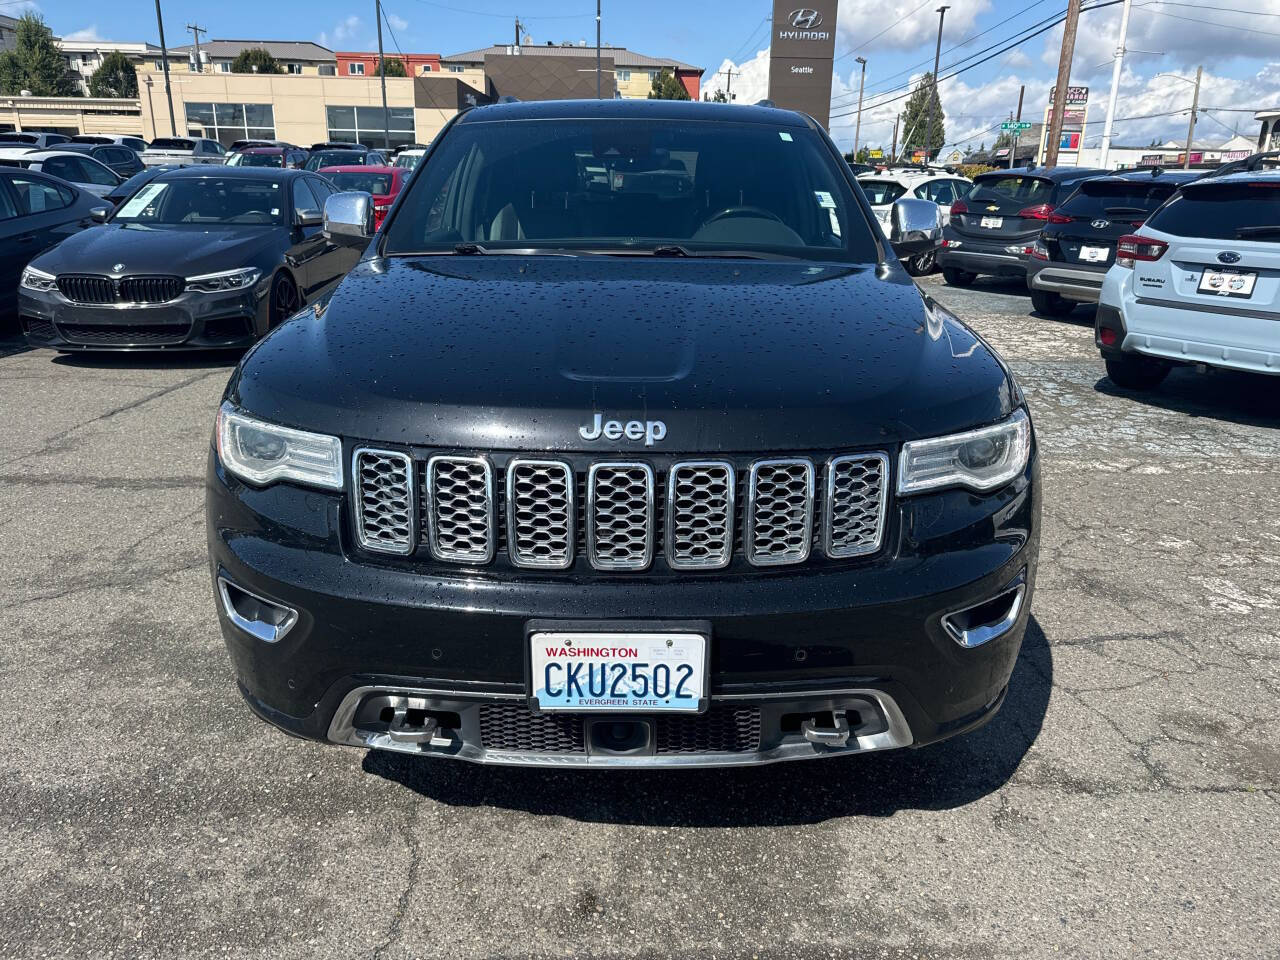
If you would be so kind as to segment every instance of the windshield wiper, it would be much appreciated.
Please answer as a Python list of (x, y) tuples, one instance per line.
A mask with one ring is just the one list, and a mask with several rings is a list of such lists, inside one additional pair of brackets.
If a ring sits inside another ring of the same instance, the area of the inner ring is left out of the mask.
[(1280, 225), (1260, 225), (1240, 227), (1236, 229), (1236, 235), (1241, 238), (1255, 236), (1264, 236), (1280, 234)]
[(747, 259), (770, 260), (796, 260), (801, 258), (778, 253), (732, 249), (695, 250), (679, 244), (661, 244), (651, 247), (631, 247), (611, 248), (600, 251), (609, 255), (622, 256), (644, 256), (680, 258)]
[(490, 251), (480, 244), (472, 242), (463, 242), (455, 245), (453, 249), (455, 254), (460, 255), (487, 255)]

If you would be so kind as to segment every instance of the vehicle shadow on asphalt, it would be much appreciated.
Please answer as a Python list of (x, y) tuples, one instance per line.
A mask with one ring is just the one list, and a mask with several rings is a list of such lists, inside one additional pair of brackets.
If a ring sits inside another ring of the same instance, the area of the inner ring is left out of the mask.
[(51, 361), (57, 365), (84, 368), (134, 370), (141, 369), (194, 369), (224, 367), (234, 367), (244, 355), (245, 350), (238, 348), (234, 350), (209, 350), (174, 352), (157, 351), (101, 352), (82, 352), (58, 353)]
[(587, 821), (649, 826), (697, 827), (783, 826), (816, 823), (849, 816), (888, 816), (905, 809), (944, 810), (962, 806), (994, 792), (1010, 779), (1043, 725), (1052, 685), (1052, 656), (1046, 636), (1034, 615), (1030, 621), (1005, 702), (997, 716), (982, 729), (930, 747), (747, 768), (662, 771), (576, 771), (491, 767), (415, 758), (372, 750), (363, 758), (364, 771), (400, 784), (429, 799), (453, 806), (490, 806)]
[(1145, 391), (1129, 390), (1118, 387), (1106, 376), (1095, 382), (1095, 390), (1099, 393), (1198, 418), (1207, 418), (1256, 427), (1280, 427), (1280, 392), (1276, 392), (1276, 378), (1271, 375), (1225, 370), (1211, 370), (1206, 373), (1197, 373), (1193, 368), (1174, 368), (1161, 386)]

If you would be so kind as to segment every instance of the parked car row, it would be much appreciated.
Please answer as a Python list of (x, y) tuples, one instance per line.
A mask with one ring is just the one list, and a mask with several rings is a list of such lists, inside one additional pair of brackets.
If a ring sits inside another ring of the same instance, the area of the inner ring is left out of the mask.
[(978, 176), (969, 192), (952, 204), (937, 260), (948, 285), (968, 286), (980, 275), (1025, 279), (1035, 310), (1045, 316), (1065, 316), (1081, 303), (1096, 303), (1095, 339), (1113, 383), (1126, 388), (1145, 389), (1158, 385), (1177, 364), (1194, 364), (1273, 374), (1280, 371), (1280, 169), (1260, 153), (1225, 170), (1206, 172), (1150, 170), (1118, 172), (1064, 167), (999, 171)]

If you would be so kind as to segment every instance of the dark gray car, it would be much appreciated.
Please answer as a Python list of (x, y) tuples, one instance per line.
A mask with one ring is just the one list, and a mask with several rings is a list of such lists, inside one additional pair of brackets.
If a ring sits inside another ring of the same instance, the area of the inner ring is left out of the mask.
[(322, 233), (322, 205), (335, 190), (321, 177), (301, 171), (194, 166), (169, 171), (149, 181), (120, 205), (105, 225), (72, 238), (32, 262), (23, 274), (18, 297), (22, 326), (30, 344), (67, 350), (212, 348), (247, 346), (297, 310), (329, 292), (357, 260), (360, 251), (330, 243)]

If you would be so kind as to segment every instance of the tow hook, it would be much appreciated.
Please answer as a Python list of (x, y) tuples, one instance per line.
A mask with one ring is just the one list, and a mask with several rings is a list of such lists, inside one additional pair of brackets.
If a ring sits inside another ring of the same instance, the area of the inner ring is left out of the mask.
[(835, 747), (842, 747), (847, 745), (850, 735), (850, 727), (847, 719), (843, 712), (833, 712), (833, 725), (829, 727), (819, 727), (817, 718), (813, 718), (803, 721), (801, 725), (801, 731), (806, 740), (812, 743)]
[(439, 726), (438, 720), (433, 717), (425, 717), (421, 725), (411, 726), (406, 721), (407, 708), (403, 704), (395, 707), (393, 716), (388, 726), (387, 735), (394, 742), (406, 744), (420, 744), (430, 742)]

